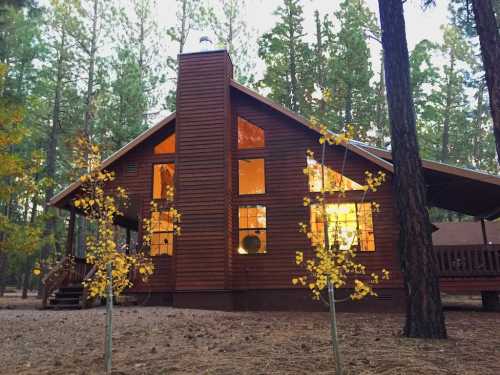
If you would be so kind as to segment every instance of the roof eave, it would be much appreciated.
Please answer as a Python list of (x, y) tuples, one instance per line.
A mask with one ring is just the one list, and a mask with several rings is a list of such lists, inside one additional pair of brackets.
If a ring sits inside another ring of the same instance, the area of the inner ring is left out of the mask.
[[(176, 116), (175, 111), (173, 113), (159, 121), (150, 128), (145, 131), (121, 148), (115, 152), (103, 161), (100, 168), (103, 169), (107, 167), (130, 151), (152, 135), (174, 120)], [(79, 180), (72, 183), (63, 189), (51, 198), (48, 203), (51, 206), (57, 206), (62, 203), (64, 199), (78, 188), (82, 184)]]

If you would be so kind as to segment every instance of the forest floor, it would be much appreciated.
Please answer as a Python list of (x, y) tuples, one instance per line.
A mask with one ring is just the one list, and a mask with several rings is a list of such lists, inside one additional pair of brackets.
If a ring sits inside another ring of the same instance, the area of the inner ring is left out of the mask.
[[(126, 307), (116, 306), (113, 317), (113, 374), (218, 374), (222, 375), (247, 374), (335, 374), (329, 338), (329, 322), (327, 313), (267, 312), (227, 312), (179, 309), (164, 307)], [(470, 307), (459, 311), (446, 311), (449, 340), (428, 340), (406, 339), (400, 336), (404, 318), (402, 314), (376, 313), (338, 313), (340, 338), (346, 374), (360, 375), (369, 374), (467, 374), (500, 375), (500, 313), (489, 313), (470, 310), (478, 301), (459, 301)], [(103, 374), (103, 358), (105, 311), (102, 307), (85, 310), (63, 311), (39, 310), (40, 302), (33, 297), (23, 300), (17, 297), (0, 297), (0, 374)]]

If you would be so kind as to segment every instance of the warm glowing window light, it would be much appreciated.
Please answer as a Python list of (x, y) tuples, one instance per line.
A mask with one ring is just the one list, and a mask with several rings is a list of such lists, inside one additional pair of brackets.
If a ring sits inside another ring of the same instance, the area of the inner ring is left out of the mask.
[(169, 255), (170, 257), (173, 253), (173, 243), (174, 235), (173, 237), (174, 229), (173, 222), (171, 214), (167, 211), (160, 211), (156, 212), (152, 212), (151, 217), (152, 236), (151, 239), (151, 256)]
[(266, 207), (261, 205), (254, 206), (239, 206), (239, 241), (238, 254), (244, 255), (249, 254), (253, 254), (266, 253), (267, 249), (267, 238), (266, 233), (267, 229), (266, 214)]
[(175, 153), (176, 151), (176, 136), (174, 132), (170, 135), (161, 142), (154, 147), (154, 154), (164, 154)]
[(239, 195), (254, 194), (265, 194), (265, 166), (264, 159), (240, 159), (239, 162)]
[(248, 121), (238, 116), (237, 122), (238, 126), (238, 149), (242, 149), (263, 148), (265, 145), (264, 130), (255, 125)]
[[(361, 190), (364, 188), (360, 184), (344, 176), (338, 172), (330, 168), (325, 165), (325, 190), (330, 191), (344, 191)], [(307, 164), (309, 172), (309, 192), (320, 192), (322, 189), (322, 168), (321, 163), (317, 162), (314, 158), (307, 157)]]
[(153, 199), (158, 199), (163, 200), (167, 199), (169, 192), (173, 194), (174, 184), (175, 164), (171, 163), (166, 163), (162, 164), (154, 164), (153, 169)]
[[(326, 204), (326, 215), (328, 222), (329, 241), (330, 245), (337, 244), (341, 250), (346, 250), (353, 246), (358, 247), (362, 251), (375, 251), (375, 245), (372, 212), (372, 205), (369, 201), (362, 203), (352, 203)], [(312, 241), (313, 245), (317, 245), (323, 243), (324, 239), (324, 230), (321, 212), (322, 208), (321, 205), (315, 204), (311, 206), (311, 219)]]

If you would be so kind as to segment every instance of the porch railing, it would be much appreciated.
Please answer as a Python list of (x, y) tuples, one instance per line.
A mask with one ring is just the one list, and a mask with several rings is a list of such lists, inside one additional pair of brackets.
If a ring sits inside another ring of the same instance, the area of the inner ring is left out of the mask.
[(440, 277), (491, 277), (500, 276), (500, 245), (451, 245), (449, 246), (433, 246), (437, 256)]
[(92, 267), (86, 263), (85, 259), (71, 257), (65, 255), (53, 269), (49, 271), (45, 277), (43, 277), (42, 282), (44, 285), (42, 299), (42, 307), (47, 307), (48, 300), (51, 294), (59, 288), (70, 285), (80, 284), (84, 280), (86, 275), (90, 272)]

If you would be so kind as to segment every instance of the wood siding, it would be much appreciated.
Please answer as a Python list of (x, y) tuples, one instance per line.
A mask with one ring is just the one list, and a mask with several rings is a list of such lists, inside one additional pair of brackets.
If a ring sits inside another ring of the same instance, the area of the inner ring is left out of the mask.
[[(127, 213), (127, 220), (134, 221), (138, 229), (138, 240), (142, 239), (142, 219), (150, 217), (150, 204), (152, 197), (153, 165), (159, 163), (167, 163), (176, 162), (176, 155), (172, 154), (155, 155), (153, 151), (154, 147), (175, 131), (176, 125), (174, 120), (153, 136), (110, 165), (109, 170), (116, 172), (116, 180), (108, 187), (111, 189), (117, 186), (125, 187), (128, 192), (131, 203), (131, 208)], [(153, 274), (146, 283), (136, 280), (134, 282), (133, 292), (167, 292), (173, 290), (175, 283), (175, 258), (171, 256), (164, 255), (153, 257), (153, 262), (155, 266), (155, 270)], [(136, 165), (136, 172), (130, 173), (128, 167), (131, 163)], [(176, 244), (174, 239), (174, 249)]]
[[(305, 251), (305, 258), (310, 252), (310, 246), (304, 234), (299, 233), (298, 222), (309, 222), (309, 208), (303, 206), (303, 198), (308, 195), (308, 178), (302, 173), (306, 165), (306, 149), (312, 149), (319, 159), (320, 147), (317, 133), (276, 112), (259, 102), (235, 90), (232, 95), (233, 113), (233, 128), (236, 129), (236, 119), (239, 115), (265, 130), (265, 149), (247, 150), (237, 150), (236, 130), (233, 131), (233, 175), (238, 177), (238, 158), (265, 158), (266, 194), (258, 195), (238, 196), (238, 178), (233, 179), (233, 199), (234, 205), (233, 218), (236, 228), (233, 238), (233, 285), (235, 289), (253, 289), (294, 288), (291, 283), (292, 277), (304, 274), (295, 263), (295, 251)], [(373, 215), (376, 248), (375, 252), (360, 254), (359, 259), (371, 271), (379, 272), (383, 267), (391, 272), (391, 279), (380, 284), (380, 288), (403, 287), (395, 249), (398, 231), (397, 220), (393, 203), (390, 175), (388, 181), (375, 193), (369, 193), (365, 201), (375, 201), (381, 205), (380, 212)], [(267, 211), (267, 254), (237, 255), (238, 237), (238, 205), (265, 204)], [(365, 171), (378, 172), (380, 167), (348, 151), (344, 175), (363, 184)], [(327, 156), (327, 164), (339, 172), (342, 168), (344, 153), (344, 147), (328, 147)], [(343, 202), (356, 202), (361, 200), (361, 192), (348, 192)]]
[(224, 289), (228, 287), (226, 275), (229, 271), (228, 254), (228, 235), (230, 222), (228, 212), (230, 205), (230, 176), (227, 166), (230, 156), (228, 144), (230, 125), (229, 81), (232, 77), (232, 65), (226, 51), (217, 51), (203, 54), (185, 54), (179, 56), (179, 75), (177, 93), (177, 133), (176, 204), (182, 215), (182, 235), (177, 238), (177, 247), (175, 251), (176, 267), (176, 290), (197, 290)]
[[(298, 230), (298, 222), (309, 222), (309, 208), (303, 205), (304, 196), (312, 196), (308, 191), (308, 178), (302, 173), (306, 165), (306, 149), (312, 149), (319, 160), (320, 150), (317, 133), (303, 124), (231, 85), (232, 64), (225, 51), (180, 55), (176, 118), (113, 162), (106, 169), (116, 171), (117, 178), (110, 187), (123, 186), (133, 201), (125, 219), (139, 230), (138, 238), (142, 237), (141, 224), (143, 218), (150, 217), (150, 203), (152, 199), (153, 164), (158, 163), (175, 163), (175, 204), (182, 214), (182, 235), (174, 239), (173, 256), (154, 256), (155, 272), (146, 283), (136, 282), (131, 292), (152, 293), (221, 291), (266, 290), (286, 289), (287, 294), (299, 287), (292, 286), (291, 278), (305, 273), (295, 263), (295, 252), (302, 250), (307, 258), (311, 251), (309, 241)], [(384, 268), (390, 271), (390, 280), (380, 282), (379, 289), (402, 292), (403, 284), (397, 252), (399, 226), (391, 178), (391, 174), (377, 193), (368, 193), (364, 201), (380, 203), (380, 213), (373, 212), (374, 232), (376, 251), (359, 254), (359, 261), (367, 266), (368, 272), (378, 272)], [(265, 205), (267, 213), (267, 254), (239, 255), (238, 207), (244, 205)], [(238, 196), (238, 160), (244, 158), (265, 158), (266, 194)], [(237, 150), (237, 116), (244, 118), (265, 130), (265, 149)], [(344, 174), (353, 180), (363, 184), (365, 171), (378, 172), (382, 167), (354, 152), (347, 152)], [(442, 279), (441, 284), (446, 291), (459, 290), (500, 290), (499, 279), (469, 279)], [(174, 131), (176, 132), (176, 155), (155, 155), (152, 149)], [(342, 168), (345, 148), (334, 145), (327, 150), (327, 165), (339, 172)], [(362, 193), (348, 191), (342, 202), (360, 202)], [(128, 168), (134, 163), (137, 168)]]

